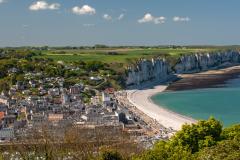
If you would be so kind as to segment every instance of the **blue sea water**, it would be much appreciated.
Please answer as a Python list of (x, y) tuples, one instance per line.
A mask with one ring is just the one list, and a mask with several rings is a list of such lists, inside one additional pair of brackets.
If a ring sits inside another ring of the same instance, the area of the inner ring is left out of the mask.
[(221, 120), (225, 128), (226, 127), (240, 122), (240, 78), (232, 80), (228, 81), (226, 85), (222, 86), (219, 88), (213, 88), (199, 89), (183, 91), (165, 92), (156, 95), (151, 98), (155, 103), (173, 111), (193, 118), (198, 120), (203, 119), (208, 119), (211, 115), (220, 120)]

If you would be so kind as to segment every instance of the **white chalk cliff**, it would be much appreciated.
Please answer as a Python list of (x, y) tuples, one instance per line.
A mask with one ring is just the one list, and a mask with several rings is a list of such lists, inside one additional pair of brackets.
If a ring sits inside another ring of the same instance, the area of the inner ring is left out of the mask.
[(162, 81), (166, 81), (170, 75), (174, 74), (175, 73), (179, 74), (181, 73), (198, 72), (210, 69), (216, 67), (227, 66), (231, 66), (235, 65), (240, 64), (240, 52), (236, 51), (227, 51), (227, 52), (205, 53), (194, 54), (190, 55), (186, 55), (179, 58), (176, 64), (172, 66), (164, 59), (159, 58), (150, 60), (142, 59), (134, 66), (130, 67), (127, 68), (127, 72), (126, 85), (138, 85), (144, 82), (152, 80), (156, 80), (160, 82)]

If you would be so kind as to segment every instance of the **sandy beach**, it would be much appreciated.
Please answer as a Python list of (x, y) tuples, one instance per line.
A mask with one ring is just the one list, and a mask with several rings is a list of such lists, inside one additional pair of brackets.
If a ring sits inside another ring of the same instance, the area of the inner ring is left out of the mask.
[(128, 100), (135, 106), (140, 110), (150, 117), (154, 119), (159, 122), (159, 123), (165, 127), (170, 128), (170, 127), (175, 130), (180, 130), (183, 124), (189, 124), (194, 123), (197, 121), (193, 119), (173, 112), (155, 104), (152, 102), (151, 97), (152, 96), (156, 94), (164, 91), (167, 87), (167, 85), (155, 85), (153, 82), (151, 86), (150, 84), (149, 86), (142, 89), (137, 89), (127, 90), (128, 96)]
[(127, 92), (127, 97), (130, 103), (131, 103), (138, 109), (144, 113), (148, 116), (155, 120), (165, 127), (170, 128), (170, 127), (175, 130), (180, 130), (182, 125), (188, 123), (186, 124), (196, 123), (197, 121), (189, 117), (179, 114), (160, 106), (155, 104), (151, 99), (152, 96), (158, 93), (160, 93), (166, 90), (174, 91), (183, 90), (213, 87), (217, 85), (224, 84), (225, 81), (238, 77), (240, 73), (240, 66), (235, 66), (222, 69), (216, 69), (203, 72), (199, 73), (187, 74), (177, 75), (181, 79), (169, 85), (165, 84), (159, 84), (155, 82), (145, 84), (145, 86), (141, 85), (138, 89), (130, 89), (126, 90)]

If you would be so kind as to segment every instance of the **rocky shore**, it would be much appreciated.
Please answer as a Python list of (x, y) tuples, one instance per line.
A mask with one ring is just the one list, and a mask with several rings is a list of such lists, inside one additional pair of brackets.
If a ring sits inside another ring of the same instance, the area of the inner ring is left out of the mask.
[(178, 75), (178, 80), (172, 83), (167, 87), (166, 91), (178, 91), (185, 90), (198, 89), (205, 88), (220, 87), (225, 84), (226, 81), (236, 78), (240, 76), (240, 66), (236, 66), (232, 67), (228, 67), (230, 68), (211, 70), (199, 73), (191, 74), (182, 74)]

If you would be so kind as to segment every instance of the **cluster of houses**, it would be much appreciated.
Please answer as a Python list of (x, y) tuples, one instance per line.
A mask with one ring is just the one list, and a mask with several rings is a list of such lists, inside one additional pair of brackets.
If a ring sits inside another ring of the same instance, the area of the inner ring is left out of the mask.
[(33, 128), (39, 128), (42, 124), (47, 124), (54, 127), (66, 124), (89, 126), (123, 126), (124, 123), (129, 124), (133, 123), (131, 116), (126, 116), (126, 112), (122, 111), (121, 107), (119, 107), (114, 96), (114, 88), (109, 88), (102, 92), (95, 90), (97, 96), (92, 96), (90, 102), (84, 104), (83, 98), (83, 94), (90, 88), (81, 84), (77, 84), (73, 85), (68, 88), (64, 88), (64, 78), (57, 77), (37, 79), (31, 79), (35, 76), (39, 76), (38, 74), (28, 73), (24, 78), (29, 80), (23, 82), (19, 81), (14, 85), (11, 88), (8, 93), (2, 92), (0, 96), (0, 140), (5, 141), (13, 140), (17, 137), (21, 137), (21, 134), (26, 134), (26, 131)]

